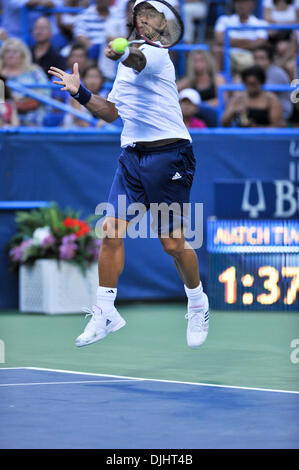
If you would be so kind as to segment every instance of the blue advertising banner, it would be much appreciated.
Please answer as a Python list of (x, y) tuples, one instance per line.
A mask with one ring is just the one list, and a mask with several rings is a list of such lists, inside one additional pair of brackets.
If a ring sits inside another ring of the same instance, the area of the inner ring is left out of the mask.
[(283, 179), (268, 181), (260, 180), (246, 179), (244, 180), (223, 180), (215, 181), (215, 215), (220, 218), (225, 217), (231, 219), (239, 218), (258, 219), (299, 219), (299, 181)]

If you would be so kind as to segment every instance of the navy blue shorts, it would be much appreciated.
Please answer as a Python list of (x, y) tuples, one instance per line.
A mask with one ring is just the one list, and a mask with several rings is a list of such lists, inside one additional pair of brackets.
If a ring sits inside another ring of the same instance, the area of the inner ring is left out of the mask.
[[(189, 202), (190, 192), (194, 176), (196, 163), (191, 143), (185, 139), (171, 144), (159, 147), (148, 148), (138, 144), (134, 147), (126, 147), (122, 151), (109, 195), (108, 201), (115, 210), (110, 213), (108, 208), (107, 214), (128, 221), (135, 217), (135, 213), (128, 214), (128, 207), (134, 203), (141, 203), (147, 210), (152, 208), (151, 204), (157, 204), (166, 203), (168, 206), (176, 202), (180, 208), (179, 214), (183, 214), (183, 204)], [(175, 222), (176, 216), (172, 214), (166, 228), (171, 233), (176, 226)], [(156, 220), (156, 228), (159, 234), (163, 233), (163, 221)], [(180, 226), (184, 225), (184, 216), (179, 216)], [(124, 196), (123, 202), (119, 205), (119, 196)]]

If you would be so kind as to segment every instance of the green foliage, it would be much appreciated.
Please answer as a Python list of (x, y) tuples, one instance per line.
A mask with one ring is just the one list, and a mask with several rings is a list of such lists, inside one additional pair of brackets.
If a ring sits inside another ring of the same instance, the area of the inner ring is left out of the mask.
[[(17, 211), (16, 218), (17, 232), (13, 236), (7, 246), (12, 269), (16, 269), (21, 264), (29, 264), (38, 259), (66, 259), (78, 265), (84, 270), (97, 258), (97, 251), (99, 243), (92, 228), (92, 222), (99, 217), (91, 214), (85, 221), (79, 219), (81, 213), (68, 207), (62, 210), (56, 203), (52, 203), (51, 205), (30, 211)], [(43, 229), (41, 233), (34, 232), (38, 229)]]

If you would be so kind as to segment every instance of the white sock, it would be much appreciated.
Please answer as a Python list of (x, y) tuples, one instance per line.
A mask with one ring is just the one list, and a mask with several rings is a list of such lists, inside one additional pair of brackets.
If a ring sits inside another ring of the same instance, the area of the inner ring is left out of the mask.
[(203, 293), (202, 283), (200, 282), (199, 286), (193, 289), (190, 289), (185, 286), (187, 285), (184, 285), (185, 290), (188, 300), (188, 310), (191, 308), (199, 307), (203, 305), (203, 299), (202, 301)]
[(103, 312), (107, 313), (114, 309), (114, 302), (116, 298), (117, 292), (117, 288), (112, 288), (108, 287), (98, 286), (97, 291), (97, 293), (96, 297), (97, 301), (96, 303), (98, 307), (102, 309)]

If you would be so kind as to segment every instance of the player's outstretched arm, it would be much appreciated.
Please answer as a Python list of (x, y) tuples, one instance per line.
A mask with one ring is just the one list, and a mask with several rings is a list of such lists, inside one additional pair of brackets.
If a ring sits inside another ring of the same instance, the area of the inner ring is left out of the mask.
[[(99, 96), (91, 95), (90, 99), (83, 105), (96, 117), (103, 119), (108, 122), (112, 122), (118, 118), (118, 112), (114, 104)], [(49, 74), (59, 79), (60, 81), (56, 80), (52, 82), (63, 87), (60, 89), (63, 91), (68, 91), (73, 97), (77, 95), (79, 91), (80, 85), (80, 76), (77, 63), (75, 63), (73, 67), (73, 73), (71, 74), (67, 73), (62, 70), (55, 67), (50, 67)]]

